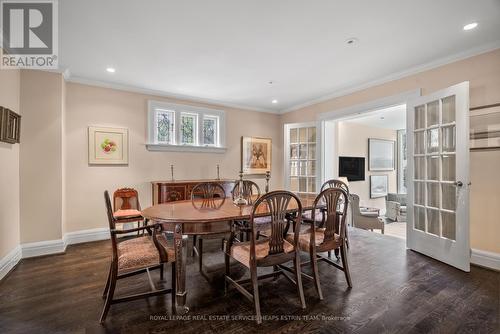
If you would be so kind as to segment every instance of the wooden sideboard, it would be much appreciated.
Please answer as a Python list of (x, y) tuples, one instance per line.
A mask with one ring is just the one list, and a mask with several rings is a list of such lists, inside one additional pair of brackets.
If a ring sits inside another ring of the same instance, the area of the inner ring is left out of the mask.
[(219, 180), (213, 179), (209, 179), (205, 180), (193, 180), (153, 181), (152, 184), (153, 205), (157, 204), (190, 199), (192, 188), (198, 184), (204, 182), (216, 182), (221, 184), (226, 192), (226, 196), (231, 196), (231, 192), (235, 184), (235, 180), (231, 180), (223, 179)]

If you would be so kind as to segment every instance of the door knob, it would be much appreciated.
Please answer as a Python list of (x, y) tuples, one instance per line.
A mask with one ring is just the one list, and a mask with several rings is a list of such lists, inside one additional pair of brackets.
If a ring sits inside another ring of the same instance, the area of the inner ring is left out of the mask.
[(458, 187), (462, 187), (463, 186), (463, 182), (461, 181), (456, 181), (455, 180), (454, 185)]

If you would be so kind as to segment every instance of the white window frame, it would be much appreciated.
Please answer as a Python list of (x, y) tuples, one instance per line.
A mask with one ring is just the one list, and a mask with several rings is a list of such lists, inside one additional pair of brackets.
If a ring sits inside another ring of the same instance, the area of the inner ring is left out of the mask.
[[(212, 109), (201, 107), (150, 100), (148, 103), (148, 134), (146, 148), (151, 151), (203, 152), (216, 153), (223, 153), (226, 151), (225, 112), (221, 110)], [(164, 110), (173, 111), (175, 116), (174, 142), (169, 144), (158, 142), (156, 123), (157, 121), (157, 110)], [(195, 138), (195, 144), (181, 144), (181, 114), (191, 114), (197, 116), (197, 120)], [(206, 118), (212, 118), (217, 119), (216, 137), (215, 144), (207, 144), (203, 143), (203, 120)]]
[[(199, 114), (190, 112), (181, 111), (179, 114), (179, 136), (178, 141), (179, 145), (184, 145), (195, 146), (199, 145), (199, 130), (198, 132), (199, 124)], [(183, 116), (187, 117), (191, 117), (194, 118), (193, 140), (193, 143), (186, 143), (182, 142), (182, 118)]]
[[(200, 141), (203, 141), (202, 145), (206, 146), (207, 147), (218, 147), (220, 142), (220, 130), (219, 132), (220, 126), (220, 117), (216, 115), (214, 115), (204, 114), (201, 120), (200, 125), (201, 123), (200, 136)], [(204, 128), (204, 124), (203, 124), (205, 119), (211, 120), (215, 120), (215, 135), (214, 142), (213, 144), (209, 144), (204, 142), (204, 134), (203, 132)]]
[(171, 142), (159, 142), (157, 141), (158, 144), (166, 145), (170, 145), (175, 144), (176, 136), (176, 116), (175, 111), (161, 108), (156, 108), (153, 117), (153, 134), (154, 138), (158, 138), (158, 132), (157, 125), (156, 127), (158, 117), (156, 116), (158, 115), (157, 111), (160, 111), (169, 113), (173, 113), (173, 118), (174, 128), (171, 134)]

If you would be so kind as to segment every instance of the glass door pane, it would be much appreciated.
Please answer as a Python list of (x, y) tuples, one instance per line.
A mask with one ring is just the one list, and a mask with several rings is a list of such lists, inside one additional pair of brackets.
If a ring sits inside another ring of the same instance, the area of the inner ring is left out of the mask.
[(456, 166), (455, 158), (456, 144), (455, 103), (455, 96), (445, 97), (414, 108), (415, 120), (413, 135), (413, 156), (414, 166), (413, 181), (414, 229), (443, 238), (455, 240), (456, 235), (455, 216), (457, 191), (454, 183)]

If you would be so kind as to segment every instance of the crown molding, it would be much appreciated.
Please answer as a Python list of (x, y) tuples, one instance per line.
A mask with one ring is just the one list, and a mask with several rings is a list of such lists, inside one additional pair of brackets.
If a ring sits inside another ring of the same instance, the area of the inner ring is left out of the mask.
[(136, 86), (103, 81), (95, 80), (79, 76), (68, 75), (67, 81), (69, 82), (112, 89), (142, 94), (168, 98), (185, 101), (186, 102), (209, 104), (213, 106), (219, 106), (229, 108), (239, 109), (276, 114), (280, 114), (280, 110), (274, 110), (258, 108), (249, 106), (229, 103), (221, 101), (184, 95), (176, 94), (153, 89), (143, 88)]
[(369, 88), (417, 74), (429, 70), (455, 62), (495, 50), (500, 48), (500, 40), (464, 51), (426, 63), (415, 66), (405, 70), (394, 73), (379, 79), (337, 90), (333, 93), (325, 95), (280, 111), (281, 115), (287, 113), (332, 99), (347, 95)]

